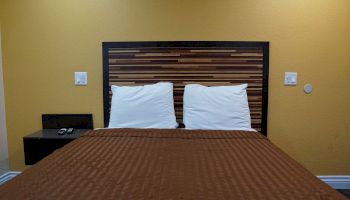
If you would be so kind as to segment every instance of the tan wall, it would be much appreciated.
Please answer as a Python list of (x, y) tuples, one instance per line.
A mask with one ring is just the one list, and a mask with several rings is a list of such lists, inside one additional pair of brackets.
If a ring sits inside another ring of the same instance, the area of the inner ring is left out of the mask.
[[(2, 0), (0, 13), (3, 35), (3, 56), (10, 163), (12, 169), (23, 169), (22, 136), (41, 128), (40, 114), (45, 113), (80, 113), (93, 112), (95, 127), (102, 127), (102, 58), (101, 41), (216, 40), (227, 41), (271, 41), (270, 53), (269, 116), (268, 126), (269, 138), (277, 145), (306, 167), (316, 174), (350, 174), (350, 93), (350, 22), (350, 0), (287, 0), (283, 1), (269, 0), (260, 1), (208, 0), (98, 0), (72, 0), (49, 1)], [(73, 83), (73, 71), (88, 71), (90, 84), (86, 87), (75, 87)], [(283, 82), (284, 71), (297, 71), (299, 75), (299, 84), (295, 87), (284, 87)], [(302, 88), (305, 83), (313, 83), (314, 91), (310, 96), (303, 93)]]

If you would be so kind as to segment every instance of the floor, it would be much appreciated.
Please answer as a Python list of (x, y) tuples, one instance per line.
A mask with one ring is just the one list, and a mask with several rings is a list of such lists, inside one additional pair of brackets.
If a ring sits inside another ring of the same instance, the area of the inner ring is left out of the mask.
[[(7, 159), (5, 160), (0, 161), (0, 176), (9, 171), (8, 165), (8, 161)], [(346, 189), (339, 190), (341, 189), (337, 190), (338, 191), (348, 198), (350, 200), (350, 189), (348, 189), (344, 190)]]
[(350, 189), (340, 189), (336, 190), (339, 191), (341, 193), (349, 199), (350, 199)]

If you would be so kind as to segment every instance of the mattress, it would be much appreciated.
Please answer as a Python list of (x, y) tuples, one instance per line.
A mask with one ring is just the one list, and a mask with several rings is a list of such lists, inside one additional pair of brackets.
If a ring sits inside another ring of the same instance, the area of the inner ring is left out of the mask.
[(345, 199), (342, 195), (321, 181), (269, 141), (266, 137), (257, 132), (233, 131), (167, 130), (143, 129), (101, 129), (87, 132), (79, 138), (53, 153), (15, 178), (0, 186), (0, 199), (85, 199), (186, 199), (246, 199), (270, 200), (291, 199)]

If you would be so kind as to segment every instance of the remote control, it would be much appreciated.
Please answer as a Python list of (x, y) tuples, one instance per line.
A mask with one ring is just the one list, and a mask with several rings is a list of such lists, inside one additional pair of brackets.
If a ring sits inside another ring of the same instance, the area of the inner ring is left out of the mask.
[(74, 130), (73, 128), (68, 128), (67, 132), (65, 133), (69, 134), (72, 134)]
[(57, 133), (59, 134), (57, 135), (62, 135), (66, 134), (67, 130), (66, 128), (61, 128)]

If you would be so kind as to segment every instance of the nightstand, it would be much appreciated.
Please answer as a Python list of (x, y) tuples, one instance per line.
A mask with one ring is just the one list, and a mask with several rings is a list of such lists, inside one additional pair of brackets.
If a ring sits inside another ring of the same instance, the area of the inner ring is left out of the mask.
[(82, 133), (92, 129), (74, 129), (73, 134), (58, 135), (57, 132), (60, 129), (44, 129), (24, 137), (23, 138), (24, 149), (25, 157), (25, 165), (32, 165), (36, 163), (50, 154), (57, 149), (62, 147), (77, 138), (82, 134)]
[[(29, 135), (23, 137), (25, 160), (25, 165), (32, 165), (36, 163), (50, 154), (56, 150), (62, 147), (75, 139), (79, 138), (82, 133), (87, 131), (93, 129), (92, 116), (91, 114), (43, 114), (42, 117), (43, 130), (38, 131)], [(75, 128), (72, 134), (57, 135), (58, 130), (63, 127), (68, 128)]]

